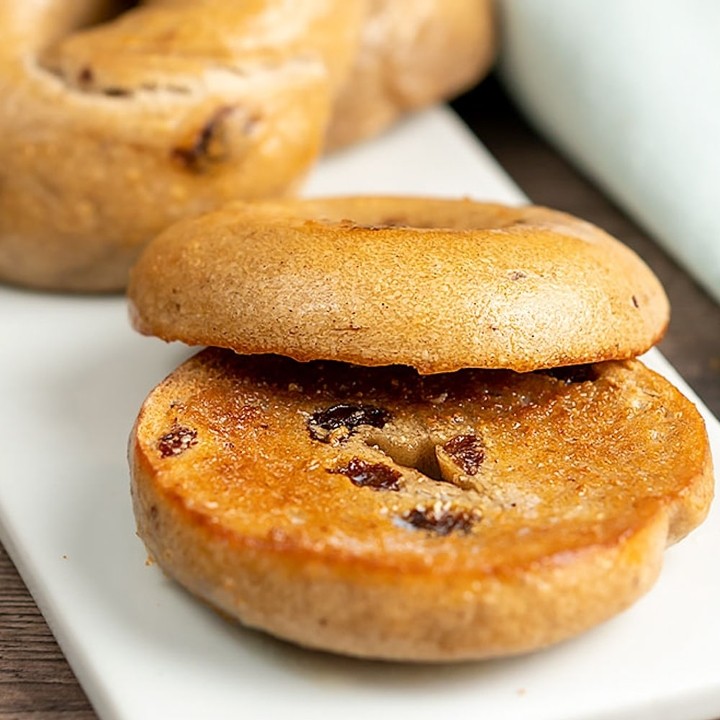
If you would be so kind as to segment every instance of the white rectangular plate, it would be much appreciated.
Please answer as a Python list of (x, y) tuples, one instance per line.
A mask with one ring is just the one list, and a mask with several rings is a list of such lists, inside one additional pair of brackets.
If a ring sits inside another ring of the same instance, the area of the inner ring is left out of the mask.
[[(136, 335), (129, 327), (122, 298), (78, 298), (0, 289), (0, 335), (3, 339), (0, 478), (0, 536), (38, 602), (99, 715), (104, 719), (305, 718), (381, 719), (493, 718), (533, 720), (623, 720), (707, 720), (720, 714), (720, 506), (700, 529), (667, 553), (665, 569), (655, 589), (628, 612), (581, 637), (544, 652), (516, 659), (440, 667), (370, 663), (305, 651), (226, 622), (165, 579), (157, 568), (145, 565), (145, 551), (133, 531), (125, 442), (144, 395), (191, 351)], [(521, 202), (524, 197), (462, 125), (446, 110), (434, 109), (409, 121), (385, 137), (323, 162), (309, 182), (307, 193), (419, 193)], [(692, 393), (657, 352), (646, 359), (692, 397)], [(720, 425), (704, 410), (716, 457), (720, 459)]]

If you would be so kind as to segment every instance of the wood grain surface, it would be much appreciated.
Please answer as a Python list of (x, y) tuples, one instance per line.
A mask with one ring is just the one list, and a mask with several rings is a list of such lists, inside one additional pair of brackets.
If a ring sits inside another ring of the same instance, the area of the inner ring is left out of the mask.
[[(673, 321), (660, 348), (715, 414), (720, 416), (720, 308), (630, 220), (531, 131), (508, 101), (496, 82), (490, 79), (457, 101), (454, 106), (526, 193), (534, 202), (558, 208), (586, 218), (603, 227), (639, 252), (664, 282), (673, 306)], [(0, 718), (16, 720), (50, 720), (56, 718), (87, 720), (96, 717), (43, 619), (4, 550), (0, 546)]]

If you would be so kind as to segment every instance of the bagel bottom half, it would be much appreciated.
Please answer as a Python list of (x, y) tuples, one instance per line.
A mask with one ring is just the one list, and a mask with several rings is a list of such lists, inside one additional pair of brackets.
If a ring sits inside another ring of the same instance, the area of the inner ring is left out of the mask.
[(442, 662), (527, 652), (569, 638), (622, 611), (651, 587), (659, 572), (664, 548), (684, 536), (705, 517), (712, 494), (711, 462), (704, 423), (693, 405), (665, 380), (636, 361), (610, 362), (530, 373), (478, 370), (423, 376), (408, 367), (365, 368), (337, 362), (299, 362), (275, 356), (241, 357), (227, 350), (208, 349), (187, 361), (151, 392), (140, 413), (130, 443), (133, 501), (140, 536), (160, 568), (196, 595), (245, 624), (306, 646), (363, 657)]

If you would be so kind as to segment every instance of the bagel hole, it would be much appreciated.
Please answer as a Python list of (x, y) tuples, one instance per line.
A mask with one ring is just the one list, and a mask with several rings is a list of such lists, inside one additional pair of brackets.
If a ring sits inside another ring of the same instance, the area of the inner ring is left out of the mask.
[(379, 432), (366, 434), (365, 442), (390, 457), (396, 465), (415, 470), (433, 481), (448, 483), (465, 490), (477, 490), (476, 476), (480, 474), (486, 453), (485, 445), (482, 437), (474, 433), (463, 433), (456, 435), (441, 437), (433, 437), (426, 433), (408, 433)]
[[(84, 31), (106, 24), (141, 5), (141, 0), (105, 0), (101, 2), (87, 3), (70, 9), (60, 22), (53, 15), (52, 20), (57, 33), (45, 37), (46, 42), (40, 49), (38, 60), (39, 66), (53, 75), (67, 79), (59, 49), (66, 37)], [(77, 77), (72, 78), (72, 84), (76, 84), (81, 87), (92, 85), (95, 76), (92, 67), (86, 65), (77, 72)], [(54, 13), (53, 4), (49, 4), (48, 13)], [(110, 90), (120, 91), (119, 87)]]
[(80, 30), (88, 29), (95, 26), (107, 23), (129, 11), (137, 7), (141, 4), (140, 0), (106, 0), (105, 2), (95, 3), (93, 9), (93, 15), (86, 18), (78, 25), (73, 28), (75, 31)]
[[(105, 24), (135, 8), (141, 4), (140, 0), (105, 0), (102, 2), (84, 3), (84, 7), (80, 6), (75, 10), (71, 9), (63, 19), (64, 22), (55, 23), (59, 33), (51, 38), (51, 42), (58, 43), (62, 41), (65, 36)], [(52, 3), (49, 12), (53, 10)]]
[(385, 454), (398, 466), (415, 470), (425, 476), (435, 481), (447, 481), (442, 473), (436, 452), (436, 443), (428, 436), (415, 433), (411, 434), (385, 432), (368, 432), (364, 441), (370, 446), (378, 449)]

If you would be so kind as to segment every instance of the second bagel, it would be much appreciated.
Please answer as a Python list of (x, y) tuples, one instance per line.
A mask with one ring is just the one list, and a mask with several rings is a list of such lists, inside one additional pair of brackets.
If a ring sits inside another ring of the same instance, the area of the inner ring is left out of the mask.
[(184, 363), (148, 395), (131, 436), (129, 454), (137, 532), (161, 569), (194, 594), (245, 624), (303, 645), (363, 657), (435, 662), (494, 657), (534, 650), (576, 635), (622, 611), (653, 585), (665, 550), (704, 520), (713, 494), (712, 463), (702, 416), (670, 383), (630, 358), (649, 348), (664, 332), (669, 306), (658, 280), (635, 254), (601, 230), (567, 215), (547, 209), (421, 198), (358, 197), (236, 205), (170, 229), (150, 244), (133, 273), (130, 291), (134, 324), (144, 333), (210, 347)]

